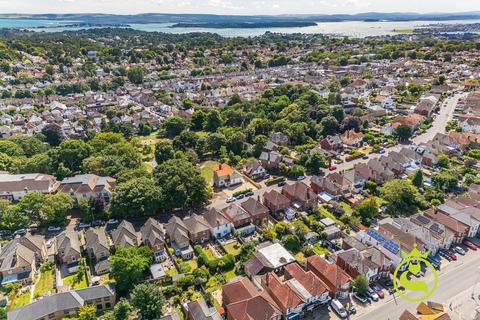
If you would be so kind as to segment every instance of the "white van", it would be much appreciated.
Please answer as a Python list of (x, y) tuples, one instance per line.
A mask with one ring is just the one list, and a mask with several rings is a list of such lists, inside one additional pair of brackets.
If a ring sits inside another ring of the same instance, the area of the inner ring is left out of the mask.
[(332, 299), (330, 304), (331, 306), (341, 319), (344, 319), (348, 317), (347, 311), (346, 311), (344, 307), (340, 301), (336, 299)]

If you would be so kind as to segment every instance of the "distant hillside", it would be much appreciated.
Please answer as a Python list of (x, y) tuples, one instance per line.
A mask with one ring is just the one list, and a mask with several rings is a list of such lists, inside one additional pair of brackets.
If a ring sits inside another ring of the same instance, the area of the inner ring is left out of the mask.
[(446, 13), (430, 13), (426, 14), (412, 13), (383, 13), (370, 12), (351, 15), (345, 14), (321, 15), (323, 14), (307, 15), (251, 16), (246, 15), (240, 16), (204, 14), (173, 14), (151, 13), (132, 15), (96, 14), (39, 14), (35, 15), (23, 14), (0, 14), (0, 18), (11, 18), (36, 19), (72, 21), (79, 23), (104, 24), (137, 24), (162, 23), (185, 24), (182, 26), (199, 26), (196, 24), (209, 24), (213, 27), (223, 28), (238, 27), (247, 27), (255, 24), (262, 26), (273, 27), (277, 25), (292, 26), (296, 24), (306, 25), (315, 22), (342, 21), (379, 21), (383, 20), (396, 21), (412, 21), (417, 20), (436, 21), (457, 20), (480, 19), (480, 12)]

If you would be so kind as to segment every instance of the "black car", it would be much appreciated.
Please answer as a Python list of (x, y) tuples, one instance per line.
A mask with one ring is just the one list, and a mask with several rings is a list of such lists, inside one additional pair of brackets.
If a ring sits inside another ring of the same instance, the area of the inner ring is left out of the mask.
[(277, 186), (281, 187), (286, 185), (286, 181), (282, 181), (278, 183)]
[(357, 292), (356, 291), (353, 295), (353, 299), (354, 298), (360, 302), (360, 303), (365, 304), (368, 302), (369, 302), (369, 298), (366, 296)]
[(252, 191), (248, 191), (250, 192), (245, 193), (245, 197), (249, 197), (254, 195), (254, 192)]

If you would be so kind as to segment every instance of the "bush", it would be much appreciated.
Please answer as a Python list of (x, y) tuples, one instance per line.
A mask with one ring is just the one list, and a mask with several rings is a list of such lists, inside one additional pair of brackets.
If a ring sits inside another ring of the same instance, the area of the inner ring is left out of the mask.
[(248, 193), (252, 191), (251, 187), (250, 189), (246, 189), (242, 191), (240, 191), (233, 193), (233, 197), (238, 197), (236, 196), (242, 195)]
[(195, 279), (193, 275), (187, 275), (177, 280), (177, 285), (183, 289), (186, 290), (186, 289), (194, 284), (194, 279)]
[(284, 177), (273, 177), (265, 181), (265, 184), (268, 186), (272, 186), (270, 185), (276, 184), (280, 182), (282, 182), (286, 180)]

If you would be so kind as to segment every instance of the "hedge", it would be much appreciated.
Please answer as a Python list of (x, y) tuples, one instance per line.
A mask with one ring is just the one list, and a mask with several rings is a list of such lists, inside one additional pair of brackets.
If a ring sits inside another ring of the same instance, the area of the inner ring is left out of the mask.
[(284, 177), (273, 177), (264, 182), (268, 186), (270, 186), (277, 183), (282, 182), (286, 180)]

